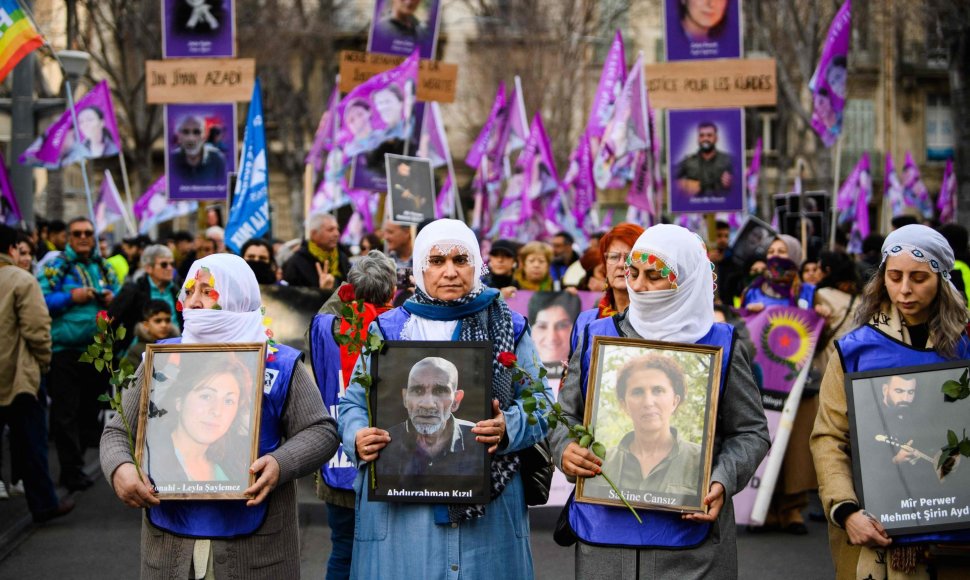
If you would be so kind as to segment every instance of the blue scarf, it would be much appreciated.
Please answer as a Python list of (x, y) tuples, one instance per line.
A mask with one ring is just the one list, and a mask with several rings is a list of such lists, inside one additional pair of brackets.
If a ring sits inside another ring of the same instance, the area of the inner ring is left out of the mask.
[(446, 321), (459, 320), (488, 308), (491, 304), (501, 293), (498, 289), (486, 288), (475, 296), (468, 295), (468, 300), (464, 298), (449, 302), (429, 298), (424, 298), (419, 295), (420, 290), (416, 289), (415, 297), (410, 298), (403, 304), (403, 308), (410, 314), (431, 320), (440, 321)]

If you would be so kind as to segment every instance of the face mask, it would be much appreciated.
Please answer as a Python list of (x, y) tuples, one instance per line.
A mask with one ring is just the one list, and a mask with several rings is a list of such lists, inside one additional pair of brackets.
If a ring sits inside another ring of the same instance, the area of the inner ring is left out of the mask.
[(275, 284), (277, 281), (275, 272), (271, 264), (266, 262), (252, 260), (254, 261), (246, 261), (254, 273), (257, 281), (261, 285), (268, 285)]
[(702, 142), (704, 143), (700, 143), (699, 148), (701, 152), (708, 153), (715, 149), (714, 143), (706, 142)]

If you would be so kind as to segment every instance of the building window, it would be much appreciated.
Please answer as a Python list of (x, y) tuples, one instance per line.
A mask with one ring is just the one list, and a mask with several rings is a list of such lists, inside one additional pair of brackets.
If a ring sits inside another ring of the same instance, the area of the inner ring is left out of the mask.
[(926, 161), (944, 161), (954, 156), (954, 125), (951, 107), (947, 96), (936, 94), (928, 94), (925, 119), (926, 125)]

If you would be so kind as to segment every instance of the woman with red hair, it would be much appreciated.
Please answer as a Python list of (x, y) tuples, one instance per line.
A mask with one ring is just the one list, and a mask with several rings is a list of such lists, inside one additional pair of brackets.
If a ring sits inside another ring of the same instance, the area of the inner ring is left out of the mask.
[(607, 288), (597, 307), (582, 312), (577, 319), (572, 331), (571, 342), (571, 351), (575, 350), (578, 341), (589, 324), (596, 319), (608, 317), (626, 310), (630, 304), (625, 277), (625, 261), (635, 242), (644, 231), (644, 227), (631, 223), (621, 223), (614, 227), (601, 238), (599, 246), (606, 272)]

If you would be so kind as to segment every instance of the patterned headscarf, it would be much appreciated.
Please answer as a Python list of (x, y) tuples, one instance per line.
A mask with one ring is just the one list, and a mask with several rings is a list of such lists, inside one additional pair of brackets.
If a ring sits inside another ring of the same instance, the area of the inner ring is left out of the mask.
[(882, 247), (882, 265), (891, 256), (905, 255), (916, 261), (929, 264), (934, 273), (938, 273), (952, 284), (950, 273), (954, 268), (955, 259), (953, 250), (942, 234), (926, 226), (911, 224), (893, 231), (886, 238)]

